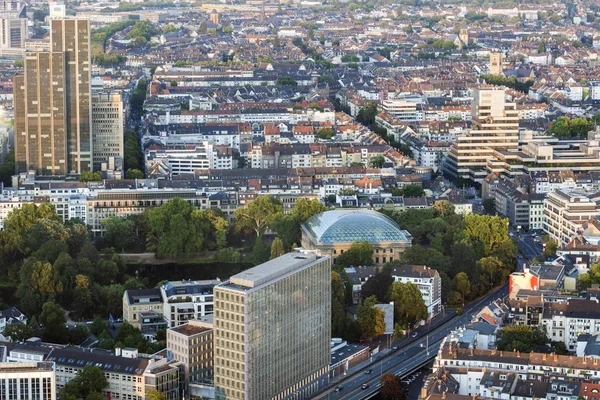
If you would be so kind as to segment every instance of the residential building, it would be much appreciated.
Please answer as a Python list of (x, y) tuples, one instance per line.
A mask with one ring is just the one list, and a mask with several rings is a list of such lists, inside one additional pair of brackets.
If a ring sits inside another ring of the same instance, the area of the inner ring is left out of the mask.
[(10, 307), (10, 308), (0, 311), (0, 334), (3, 333), (6, 326), (12, 324), (27, 324), (28, 318), (15, 307)]
[(217, 399), (283, 399), (306, 398), (327, 386), (331, 358), (330, 347), (331, 288), (330, 284), (331, 260), (328, 256), (321, 257), (310, 251), (294, 251), (238, 274), (215, 288), (214, 346), (215, 350), (215, 395)]
[(375, 265), (381, 265), (399, 259), (402, 251), (411, 245), (412, 237), (406, 230), (402, 230), (395, 221), (384, 214), (372, 210), (352, 209), (326, 211), (314, 216), (302, 225), (302, 248), (316, 250), (325, 255), (329, 255), (334, 261), (357, 241), (367, 241), (374, 247), (373, 260)]
[(18, 173), (34, 170), (41, 175), (64, 175), (68, 173), (79, 173), (92, 170), (91, 103), (90, 51), (89, 20), (77, 19), (52, 19), (50, 23), (50, 51), (26, 53), (24, 60), (24, 74), (14, 76), (15, 142), (15, 157)]
[(92, 122), (93, 166), (95, 171), (103, 170), (102, 163), (108, 163), (110, 157), (124, 157), (124, 138), (123, 103), (120, 91), (112, 93), (96, 93), (92, 94), (91, 102), (92, 110)]
[(442, 310), (441, 291), (442, 282), (439, 273), (435, 270), (423, 265), (408, 265), (400, 267), (396, 267), (392, 269), (391, 274), (396, 282), (408, 283), (409, 282), (417, 286), (421, 294), (423, 300), (428, 311), (428, 318), (432, 318), (439, 314)]
[(213, 330), (212, 317), (199, 320), (193, 319), (184, 324), (168, 329), (166, 337), (166, 344), (168, 351), (170, 351), (174, 359), (182, 363), (185, 373), (185, 382), (192, 383), (212, 382), (213, 376)]
[(455, 178), (469, 179), (480, 183), (492, 172), (498, 172), (503, 170), (504, 161), (500, 161), (500, 154), (506, 155), (517, 150), (519, 137), (518, 132), (519, 127), (518, 114), (515, 103), (507, 103), (505, 99), (505, 89), (493, 86), (480, 86), (474, 90), (474, 97), (472, 105), (472, 126), (466, 135), (459, 136), (449, 151), (444, 168), (445, 172)]
[(38, 361), (40, 362), (13, 362), (9, 363), (0, 361), (0, 398), (7, 400), (57, 400), (55, 365), (53, 362)]
[(138, 329), (144, 334), (155, 334), (160, 328), (166, 328), (166, 323), (163, 317), (164, 302), (160, 288), (154, 288), (152, 289), (133, 289), (125, 291), (123, 297), (123, 320), (128, 322)]
[(172, 281), (165, 283), (160, 287), (161, 295), (163, 299), (163, 313), (169, 327), (175, 327), (185, 323), (189, 320), (197, 319), (214, 313), (213, 288), (222, 281), (218, 279), (215, 280), (193, 281), (192, 280)]
[(398, 121), (419, 121), (423, 119), (423, 114), (421, 110), (417, 110), (417, 104), (413, 102), (410, 102), (404, 99), (386, 99), (388, 100), (383, 100), (379, 106), (380, 111), (387, 113), (391, 116)]
[(543, 228), (547, 234), (561, 245), (566, 245), (574, 237), (578, 235), (582, 230), (583, 225), (590, 220), (598, 218), (600, 214), (600, 192), (566, 191), (559, 190), (554, 192), (549, 193), (544, 201)]

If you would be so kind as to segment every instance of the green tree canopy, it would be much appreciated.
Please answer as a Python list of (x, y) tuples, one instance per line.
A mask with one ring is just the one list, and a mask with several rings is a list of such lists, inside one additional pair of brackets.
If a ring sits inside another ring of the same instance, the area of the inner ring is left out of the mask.
[(68, 331), (65, 325), (66, 321), (64, 309), (53, 301), (44, 302), (40, 316), (40, 323), (44, 326), (43, 337), (44, 340), (51, 343), (66, 343), (69, 339)]
[(131, 218), (114, 216), (106, 218), (101, 221), (101, 225), (105, 230), (105, 238), (113, 247), (120, 248), (122, 252), (135, 242), (136, 230), (135, 222)]
[(345, 251), (337, 257), (336, 262), (336, 267), (343, 268), (353, 266), (369, 266), (373, 264), (373, 246), (366, 241), (362, 242), (358, 241), (353, 243), (349, 249)]
[(377, 303), (377, 298), (374, 296), (366, 298), (363, 304), (358, 306), (356, 318), (358, 324), (360, 328), (361, 337), (365, 339), (372, 338), (384, 334), (385, 330), (385, 312), (379, 308), (375, 307)]
[(427, 319), (428, 315), (427, 307), (425, 305), (419, 288), (414, 284), (410, 282), (404, 283), (398, 281), (393, 283), (391, 287), (390, 298), (394, 302), (395, 316), (395, 321), (397, 322), (403, 327), (408, 329), (418, 322)]
[(281, 201), (272, 196), (259, 196), (254, 200), (249, 202), (246, 207), (236, 209), (234, 214), (235, 218), (235, 224), (238, 231), (248, 230), (253, 231), (259, 238), (273, 222), (278, 213), (283, 213), (283, 206)]

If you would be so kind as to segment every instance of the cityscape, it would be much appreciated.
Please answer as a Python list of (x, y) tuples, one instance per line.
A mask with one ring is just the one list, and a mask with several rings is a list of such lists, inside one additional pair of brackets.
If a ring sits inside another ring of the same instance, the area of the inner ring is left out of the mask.
[(595, 0), (360, 1), (340, 0), (0, 0), (0, 400), (600, 400), (600, 2)]

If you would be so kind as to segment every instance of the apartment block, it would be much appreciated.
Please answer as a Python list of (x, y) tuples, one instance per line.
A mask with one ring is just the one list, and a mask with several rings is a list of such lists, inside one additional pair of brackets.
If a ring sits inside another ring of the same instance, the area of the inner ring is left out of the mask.
[(395, 281), (405, 283), (410, 282), (418, 287), (428, 312), (429, 318), (433, 318), (442, 311), (441, 290), (441, 279), (439, 273), (435, 270), (423, 265), (406, 265), (408, 266), (397, 267), (392, 269), (391, 274)]
[(296, 399), (307, 398), (327, 385), (330, 361), (330, 337), (331, 289), (330, 285), (331, 261), (330, 257), (319, 257), (314, 252), (296, 251), (277, 258), (233, 276), (229, 280), (215, 287), (214, 341), (215, 345), (215, 395), (217, 399)]
[(151, 289), (125, 290), (123, 298), (123, 319), (137, 328), (144, 334), (154, 334), (160, 329), (167, 327), (167, 323), (164, 321), (163, 314), (164, 303), (161, 290), (157, 288)]
[(584, 224), (592, 219), (596, 219), (600, 214), (600, 192), (566, 191), (559, 190), (554, 192), (549, 193), (544, 201), (543, 228), (547, 234), (561, 245), (566, 245), (571, 239), (579, 234)]
[(215, 286), (221, 283), (220, 279), (212, 280), (194, 281), (190, 280), (174, 281), (168, 282), (161, 286), (160, 289), (163, 300), (163, 313), (166, 321), (169, 327), (175, 327), (185, 323), (190, 320), (197, 319), (213, 314), (214, 310), (213, 290)]
[(120, 91), (112, 93), (96, 93), (92, 94), (91, 102), (92, 108), (92, 125), (91, 129), (92, 133), (93, 150), (93, 167), (95, 171), (101, 171), (103, 163), (108, 163), (110, 157), (124, 157), (124, 138), (123, 103)]

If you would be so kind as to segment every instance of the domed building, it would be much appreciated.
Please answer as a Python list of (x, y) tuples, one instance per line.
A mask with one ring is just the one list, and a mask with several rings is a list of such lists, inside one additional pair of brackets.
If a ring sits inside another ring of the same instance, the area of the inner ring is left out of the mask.
[(412, 244), (412, 237), (408, 231), (401, 229), (397, 223), (384, 214), (371, 210), (349, 209), (342, 209), (323, 212), (310, 218), (302, 226), (302, 248), (317, 250), (322, 254), (331, 256), (335, 263), (336, 258), (345, 251), (349, 249), (354, 242), (361, 241), (368, 241), (374, 248), (373, 260), (375, 265), (381, 265), (398, 259), (401, 252)]

